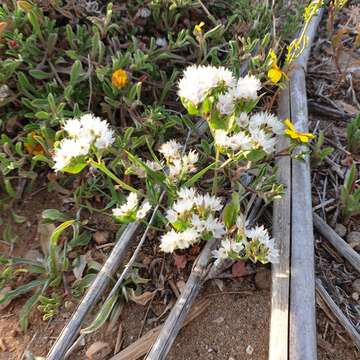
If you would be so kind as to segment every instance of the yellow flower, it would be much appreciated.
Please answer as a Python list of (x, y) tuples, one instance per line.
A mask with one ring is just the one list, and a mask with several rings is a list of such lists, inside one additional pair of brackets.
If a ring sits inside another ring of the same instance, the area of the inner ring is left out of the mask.
[(273, 63), (271, 68), (269, 69), (267, 74), (268, 78), (272, 81), (272, 83), (276, 84), (277, 83), (281, 80), (283, 73), (277, 65), (276, 63)]
[(281, 70), (277, 64), (277, 56), (274, 50), (270, 49), (269, 54), (271, 68), (268, 71), (267, 75), (270, 80), (275, 84), (279, 82), (283, 76), (286, 77), (286, 74)]
[(120, 89), (126, 86), (128, 82), (128, 79), (126, 71), (122, 69), (117, 69), (119, 70), (114, 71), (112, 75), (112, 85), (117, 88)]
[(202, 28), (205, 24), (202, 20), (199, 24), (195, 25), (194, 29), (194, 33), (197, 34), (201, 34), (202, 32)]
[(307, 143), (308, 143), (310, 139), (314, 139), (315, 137), (314, 135), (310, 133), (306, 133), (298, 131), (297, 131), (295, 127), (289, 119), (285, 119), (284, 123), (287, 127), (288, 128), (284, 130), (284, 134), (289, 136), (290, 137), (295, 140), (300, 140), (300, 142)]

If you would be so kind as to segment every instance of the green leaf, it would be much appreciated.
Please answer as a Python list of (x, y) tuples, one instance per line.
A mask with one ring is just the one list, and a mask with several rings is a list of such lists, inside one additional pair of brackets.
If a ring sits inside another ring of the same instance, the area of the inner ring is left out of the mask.
[(67, 216), (60, 211), (56, 209), (47, 209), (43, 211), (41, 216), (44, 221), (47, 222), (56, 222), (54, 221), (63, 222), (69, 220), (68, 216)]
[(50, 77), (50, 74), (40, 70), (32, 69), (33, 70), (29, 70), (29, 74), (36, 79), (40, 80), (47, 79)]
[(91, 325), (81, 330), (81, 334), (90, 334), (98, 330), (106, 321), (110, 315), (113, 308), (115, 304), (118, 299), (119, 294), (115, 294), (109, 299), (104, 303)]
[(7, 292), (1, 296), (0, 297), (0, 304), (2, 304), (8, 301), (18, 297), (28, 292), (37, 287), (45, 284), (47, 280), (42, 279), (40, 280), (35, 280), (28, 283), (20, 286), (13, 290)]
[(70, 76), (70, 86), (73, 87), (78, 82), (80, 74), (82, 71), (82, 65), (80, 61), (81, 60), (76, 60), (73, 65), (71, 69)]
[(43, 289), (38, 289), (35, 293), (35, 294), (30, 297), (26, 302), (21, 309), (19, 316), (19, 323), (21, 328), (24, 332), (27, 330), (28, 326), (28, 317), (30, 313), (39, 300), (39, 298), (43, 291)]
[(205, 168), (201, 170), (190, 178), (189, 180), (184, 183), (185, 188), (186, 187), (190, 187), (192, 186), (205, 175), (205, 173), (212, 169), (214, 169), (216, 166), (216, 162), (213, 163), (209, 165)]
[(62, 172), (67, 172), (73, 174), (77, 174), (81, 172), (87, 165), (87, 163), (82, 161), (80, 161), (73, 164), (71, 164), (63, 168)]
[(232, 194), (232, 199), (225, 207), (222, 214), (223, 220), (224, 223), (227, 229), (231, 229), (236, 223), (240, 210), (240, 199), (238, 193), (237, 194), (236, 192)]
[(44, 111), (38, 111), (40, 112), (36, 112), (35, 115), (38, 119), (42, 120), (46, 120), (49, 119), (50, 115), (48, 112)]

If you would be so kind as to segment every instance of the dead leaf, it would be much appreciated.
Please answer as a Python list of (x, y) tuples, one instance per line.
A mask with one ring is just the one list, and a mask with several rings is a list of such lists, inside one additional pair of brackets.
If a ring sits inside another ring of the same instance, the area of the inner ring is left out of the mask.
[(107, 357), (111, 352), (111, 348), (109, 344), (105, 342), (99, 341), (97, 341), (91, 345), (90, 346), (87, 350), (86, 353), (86, 357), (91, 360), (103, 360), (107, 358)]
[(347, 103), (342, 100), (334, 100), (334, 101), (337, 105), (340, 108), (347, 113), (353, 116), (356, 116), (358, 113), (359, 112), (357, 108)]
[(155, 295), (157, 291), (156, 290), (152, 292), (147, 291), (142, 294), (138, 296), (137, 296), (133, 290), (129, 292), (130, 294), (129, 298), (136, 303), (140, 305), (145, 306), (148, 302), (152, 300)]
[(177, 270), (178, 271), (179, 271), (185, 268), (187, 263), (188, 259), (186, 255), (179, 255), (175, 254), (173, 255), (174, 259), (175, 266)]
[(235, 277), (241, 277), (247, 275), (246, 265), (245, 262), (241, 261), (236, 261), (232, 266), (232, 276)]
[(39, 223), (37, 230), (37, 234), (41, 247), (42, 251), (45, 256), (49, 255), (48, 254), (49, 241), (51, 236), (55, 229), (56, 228), (54, 224), (48, 223)]

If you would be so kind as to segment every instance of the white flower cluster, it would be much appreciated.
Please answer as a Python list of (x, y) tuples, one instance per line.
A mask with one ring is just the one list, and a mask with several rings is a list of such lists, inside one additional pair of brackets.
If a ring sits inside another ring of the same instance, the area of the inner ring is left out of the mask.
[(91, 114), (86, 114), (77, 119), (71, 119), (66, 121), (64, 125), (64, 130), (67, 132), (68, 136), (61, 141), (59, 145), (55, 150), (53, 158), (55, 162), (54, 169), (59, 172), (69, 165), (74, 158), (88, 155), (92, 146), (98, 150), (105, 149), (113, 143), (115, 139), (113, 130), (109, 128), (109, 124), (104, 120)]
[(125, 203), (119, 207), (112, 210), (114, 216), (119, 218), (121, 220), (127, 219), (131, 221), (143, 219), (151, 208), (150, 204), (146, 199), (140, 206), (138, 195), (135, 193), (130, 193), (127, 198)]
[(202, 65), (192, 65), (185, 70), (183, 78), (179, 81), (179, 88), (178, 95), (182, 98), (190, 102), (196, 106), (201, 103), (212, 90), (220, 86), (224, 86), (227, 88), (234, 86), (235, 79), (231, 71), (223, 67), (206, 66)]
[(215, 130), (214, 135), (215, 144), (223, 149), (230, 149), (235, 152), (242, 150), (263, 149), (266, 153), (271, 154), (274, 150), (276, 142), (275, 134), (280, 134), (283, 130), (283, 123), (277, 119), (277, 117), (266, 112), (260, 112), (249, 117), (246, 113), (242, 113), (236, 118), (235, 122), (237, 129), (231, 136), (226, 130)]
[(173, 204), (172, 208), (168, 210), (166, 215), (167, 219), (174, 229), (165, 234), (161, 238), (161, 242), (160, 247), (163, 252), (172, 252), (177, 249), (183, 249), (187, 248), (203, 239), (220, 238), (225, 234), (225, 228), (223, 224), (215, 214), (221, 210), (223, 206), (219, 198), (206, 194), (204, 195), (198, 194), (196, 190), (192, 188), (183, 188), (178, 191), (178, 200)]
[(197, 170), (195, 165), (198, 161), (199, 157), (196, 151), (192, 150), (185, 154), (183, 154), (182, 149), (182, 145), (175, 140), (170, 140), (169, 142), (163, 143), (159, 149), (159, 152), (163, 155), (166, 160), (168, 166), (170, 178), (174, 179), (181, 179), (184, 175), (192, 173)]
[(244, 260), (250, 259), (254, 262), (259, 261), (263, 263), (269, 262), (274, 263), (278, 262), (279, 253), (275, 246), (274, 240), (269, 235), (268, 231), (262, 226), (257, 226), (249, 229), (248, 224), (243, 222), (243, 219), (239, 218), (237, 222), (238, 232), (229, 236), (222, 240), (219, 249), (215, 250), (212, 252), (217, 262), (225, 259)]
[(232, 72), (224, 67), (202, 66), (192, 65), (185, 70), (183, 78), (179, 81), (179, 88), (178, 95), (183, 99), (197, 106), (205, 100), (206, 96), (210, 94), (212, 90), (219, 88), (222, 93), (218, 98), (217, 107), (221, 114), (226, 115), (230, 115), (234, 110), (236, 101), (243, 100), (257, 100), (258, 92), (261, 88), (261, 81), (254, 76), (248, 75), (236, 80)]

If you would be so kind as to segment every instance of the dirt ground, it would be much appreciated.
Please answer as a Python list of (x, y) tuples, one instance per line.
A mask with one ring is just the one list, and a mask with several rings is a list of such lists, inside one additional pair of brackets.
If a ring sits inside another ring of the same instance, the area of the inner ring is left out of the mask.
[[(207, 283), (200, 295), (200, 299), (210, 299), (210, 304), (206, 311), (194, 320), (181, 331), (168, 356), (169, 360), (217, 359), (222, 360), (267, 360), (270, 310), (270, 291), (256, 289), (253, 275), (242, 278), (223, 281), (223, 293), (213, 282)], [(72, 312), (62, 308), (59, 316), (49, 322), (44, 322), (38, 311), (34, 311), (30, 318), (30, 328), (24, 335), (20, 330), (18, 324), (18, 314), (27, 297), (26, 295), (14, 301), (5, 309), (0, 312), (0, 360), (25, 360), (26, 349), (38, 356), (45, 356), (59, 333), (70, 317)], [(28, 199), (16, 208), (17, 214), (27, 217), (27, 222), (16, 226), (18, 238), (13, 254), (23, 256), (29, 250), (39, 250), (36, 228), (43, 209), (60, 207), (61, 201), (54, 195), (42, 191), (33, 198)], [(319, 334), (327, 326), (332, 341), (324, 347), (319, 347), (319, 360), (351, 360), (360, 359), (359, 354), (354, 349), (346, 335), (339, 325), (331, 321), (318, 309)], [(148, 307), (129, 302), (124, 308), (119, 321), (123, 328), (123, 338), (122, 349), (137, 339), (140, 333), (144, 334), (164, 319), (168, 312), (157, 322), (153, 320), (156, 316), (148, 312)], [(85, 359), (85, 350), (95, 341), (105, 341), (114, 349), (118, 325), (110, 332), (100, 331), (86, 338), (86, 345), (70, 356), (68, 360)], [(8, 247), (2, 244), (0, 250), (3, 254), (8, 252)], [(270, 279), (264, 287), (270, 286)], [(144, 325), (144, 318), (148, 319)]]

